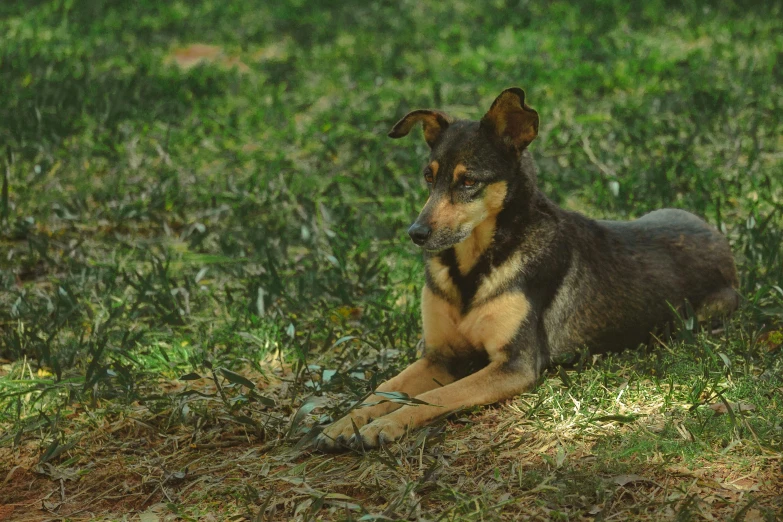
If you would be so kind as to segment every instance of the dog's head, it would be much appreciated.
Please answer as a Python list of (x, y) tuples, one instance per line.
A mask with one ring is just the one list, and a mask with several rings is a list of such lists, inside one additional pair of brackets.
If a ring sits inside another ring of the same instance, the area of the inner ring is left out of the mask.
[(415, 244), (429, 251), (441, 251), (464, 241), (486, 220), (495, 218), (504, 207), (513, 188), (520, 185), (520, 159), (524, 151), (537, 135), (539, 120), (537, 112), (525, 104), (525, 92), (518, 88), (504, 90), (495, 100), (489, 110), (479, 122), (453, 119), (438, 110), (415, 110), (404, 117), (390, 130), (389, 137), (396, 138), (405, 137), (417, 123), (422, 122), (425, 140), (431, 149), (429, 160), (422, 175), (429, 189), (429, 198), (420, 214), (408, 231)]

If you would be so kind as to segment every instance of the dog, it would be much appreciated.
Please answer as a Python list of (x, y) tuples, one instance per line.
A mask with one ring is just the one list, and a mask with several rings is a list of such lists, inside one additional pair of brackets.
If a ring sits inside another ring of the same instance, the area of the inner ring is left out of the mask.
[(380, 392), (402, 392), (419, 403), (402, 405), (372, 394), (362, 405), (324, 429), (315, 440), (317, 450), (332, 451), (355, 447), (373, 448), (397, 440), (407, 432), (455, 409), (494, 403), (533, 389), (541, 373), (554, 361), (585, 347), (597, 352), (615, 351), (649, 341), (651, 333), (675, 319), (675, 312), (689, 305), (700, 321), (731, 314), (739, 305), (737, 272), (728, 242), (717, 230), (693, 214), (679, 209), (659, 209), (633, 221), (599, 221), (559, 208), (536, 187), (537, 171), (528, 148), (539, 132), (539, 114), (527, 105), (523, 89), (503, 90), (480, 121), (457, 120), (438, 110), (413, 110), (394, 125), (388, 136), (402, 139), (420, 122), (431, 153), (422, 174), (430, 196), (408, 234), (424, 252), (427, 277), (421, 300), (425, 355), (376, 389)]

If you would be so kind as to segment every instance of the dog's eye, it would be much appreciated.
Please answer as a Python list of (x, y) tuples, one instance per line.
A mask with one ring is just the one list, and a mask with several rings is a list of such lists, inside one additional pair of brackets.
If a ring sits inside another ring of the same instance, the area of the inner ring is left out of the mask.
[(425, 171), (424, 176), (425, 181), (429, 184), (433, 183), (434, 179), (434, 177), (431, 171), (430, 170), (426, 170), (428, 171)]
[(462, 181), (462, 186), (465, 187), (472, 187), (476, 185), (476, 180), (468, 178), (467, 178)]

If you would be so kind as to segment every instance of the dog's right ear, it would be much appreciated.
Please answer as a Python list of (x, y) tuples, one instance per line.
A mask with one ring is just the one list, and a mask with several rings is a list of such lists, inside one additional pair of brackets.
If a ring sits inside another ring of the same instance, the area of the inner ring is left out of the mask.
[(389, 137), (397, 139), (408, 135), (410, 131), (416, 123), (421, 122), (423, 126), (425, 142), (432, 148), (434, 144), (443, 131), (447, 128), (452, 119), (443, 112), (431, 110), (416, 110), (409, 113), (398, 122), (394, 126), (388, 134)]
[(519, 88), (510, 88), (503, 91), (495, 100), (489, 110), (481, 120), (481, 125), (491, 130), (507, 146), (518, 153), (529, 145), (538, 135), (539, 121), (539, 114), (525, 103), (525, 92)]

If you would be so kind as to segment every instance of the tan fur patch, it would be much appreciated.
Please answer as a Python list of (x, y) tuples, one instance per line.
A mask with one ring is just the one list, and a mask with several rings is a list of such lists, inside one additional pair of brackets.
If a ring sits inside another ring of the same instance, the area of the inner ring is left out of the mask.
[(483, 199), (490, 215), (496, 215), (503, 209), (503, 205), (507, 192), (507, 183), (503, 181), (495, 183), (486, 188), (486, 193)]
[[(471, 346), (485, 348), (494, 367), (506, 360), (500, 350), (509, 343), (529, 312), (529, 305), (522, 293), (511, 293), (501, 296), (470, 312), (463, 319), (458, 309), (425, 287), (422, 297), (422, 309), (424, 337), (428, 352), (446, 355), (452, 355)], [(412, 418), (413, 425), (418, 425), (446, 411), (463, 406), (490, 403), (509, 396), (510, 390), (522, 390), (533, 384), (532, 378), (525, 373), (513, 372), (502, 372), (503, 379), (477, 379), (472, 375), (460, 380), (455, 388), (453, 376), (443, 367), (425, 358), (415, 362), (398, 375), (379, 386), (378, 391), (395, 391), (404, 393), (444, 407), (440, 408), (417, 406)], [(359, 426), (371, 419), (390, 414), (401, 407), (394, 403), (385, 402), (354, 410), (350, 416)], [(349, 419), (339, 421), (329, 428), (330, 436), (335, 437), (340, 433), (350, 436)], [(381, 400), (380, 396), (372, 395), (365, 402), (371, 403)], [(451, 393), (437, 393), (439, 385), (445, 385), (443, 389), (451, 389)]]
[(443, 228), (456, 231), (462, 226), (474, 222), (480, 222), (484, 217), (483, 213), (484, 209), (483, 201), (479, 201), (463, 204), (453, 204), (447, 197), (443, 197), (437, 202), (437, 206), (432, 213), (432, 225), (434, 229)]
[[(453, 377), (441, 366), (433, 364), (428, 359), (419, 359), (407, 367), (399, 374), (378, 386), (377, 391), (388, 392), (401, 392), (413, 397), (454, 381)], [(357, 410), (366, 417), (377, 418), (399, 408), (400, 404), (389, 402), (383, 402)], [(372, 395), (363, 402), (370, 403), (382, 401), (384, 397), (376, 395)]]
[(521, 272), (522, 268), (522, 256), (521, 252), (517, 251), (504, 263), (491, 271), (485, 276), (474, 297), (474, 303), (481, 303), (490, 298), (503, 289), (503, 286), (510, 280)]
[(435, 285), (447, 298), (454, 306), (461, 307), (461, 296), (459, 290), (455, 285), (449, 274), (449, 267), (443, 264), (436, 256), (427, 261), (427, 269)]
[(494, 101), (490, 109), (483, 118), (492, 122), (496, 133), (507, 141), (511, 145), (518, 147), (525, 146), (534, 140), (538, 134), (539, 118), (537, 112), (525, 104), (513, 90), (506, 90)]
[(467, 223), (474, 223), (482, 216), (481, 220), (473, 228), (471, 235), (455, 247), (455, 252), (460, 272), (464, 275), (474, 267), (479, 258), (490, 245), (494, 236), (497, 215), (502, 209), (507, 190), (507, 182), (498, 182), (487, 187), (485, 195), (481, 200), (481, 209), (473, 209), (472, 221), (467, 219)]
[(438, 172), (439, 168), (439, 162), (435, 160), (436, 161), (432, 161), (429, 165), (430, 170), (432, 171), (433, 179), (436, 179), (437, 177)]
[(435, 116), (431, 116), (423, 119), (423, 129), (424, 137), (426, 142), (431, 145), (435, 142), (442, 131), (442, 129)]
[(467, 172), (467, 167), (463, 164), (461, 163), (456, 165), (453, 172), (452, 177), (454, 182), (455, 181), (456, 182), (459, 178), (461, 176)]
[(458, 309), (433, 293), (429, 288), (425, 288), (422, 297), (422, 308), (424, 327), (424, 337), (428, 351), (448, 355), (470, 346), (486, 350), (491, 361), (488, 366), (464, 378), (441, 387), (432, 386), (433, 379), (443, 384), (441, 377), (452, 379), (442, 368), (419, 361), (407, 369), (398, 377), (388, 381), (388, 389), (414, 389), (418, 387), (431, 387), (415, 397), (433, 406), (404, 406), (383, 417), (384, 422), (378, 426), (420, 426), (440, 415), (459, 408), (491, 403), (511, 397), (535, 386), (535, 373), (532, 367), (523, 367), (514, 371), (506, 371), (501, 367), (508, 357), (501, 351), (513, 338), (529, 314), (530, 304), (521, 292), (508, 292), (470, 311), (466, 316), (462, 317)]
[(441, 415), (459, 408), (492, 403), (512, 397), (531, 388), (535, 385), (535, 374), (532, 367), (513, 372), (505, 371), (500, 367), (500, 363), (492, 363), (486, 367), (466, 377), (441, 388), (437, 388), (417, 396), (417, 398), (434, 406), (404, 406), (383, 418), (386, 423), (394, 423), (412, 428), (420, 426)]
[[(442, 366), (434, 364), (427, 359), (420, 359), (409, 366), (398, 375), (381, 384), (376, 391), (401, 392), (413, 397), (450, 383), (455, 379)], [(373, 394), (366, 399), (363, 403), (372, 405), (357, 408), (325, 429), (325, 434), (332, 439), (342, 436), (347, 440), (354, 432), (353, 424), (360, 428), (373, 419), (381, 417), (401, 407), (398, 403), (384, 401), (384, 397)]]
[(416, 110), (409, 113), (396, 123), (389, 133), (389, 136), (393, 138), (400, 138), (406, 136), (417, 122), (421, 122), (423, 126), (424, 136), (427, 143), (432, 147), (442, 131), (446, 128), (451, 120), (451, 118), (442, 112), (429, 110)]
[(492, 362), (503, 358), (500, 350), (509, 344), (530, 312), (530, 304), (526, 297), (520, 292), (507, 292), (471, 310), (458, 325), (458, 332), (472, 346), (484, 348)]
[(432, 292), (429, 288), (425, 288), (422, 295), (422, 311), (424, 338), (427, 348), (451, 355), (466, 348), (484, 349), (488, 354), (491, 361), (504, 357), (500, 352), (513, 338), (529, 314), (530, 305), (524, 294), (517, 292), (507, 292), (474, 308), (463, 317), (458, 308)]
[(495, 218), (488, 217), (474, 228), (470, 236), (454, 247), (457, 262), (460, 273), (463, 275), (467, 274), (475, 265), (481, 255), (491, 243), (495, 228)]
[(461, 318), (459, 308), (433, 293), (429, 288), (425, 287), (422, 294), (422, 315), (424, 340), (428, 350), (434, 350), (440, 353), (453, 354), (453, 350), (466, 347), (466, 340), (458, 334), (457, 328)]
[(406, 368), (399, 374), (380, 385), (376, 391), (394, 391), (406, 393), (412, 397), (436, 388), (442, 385), (446, 385), (454, 381), (454, 377), (450, 374), (440, 365), (434, 364), (426, 358), (422, 358), (413, 363)]

